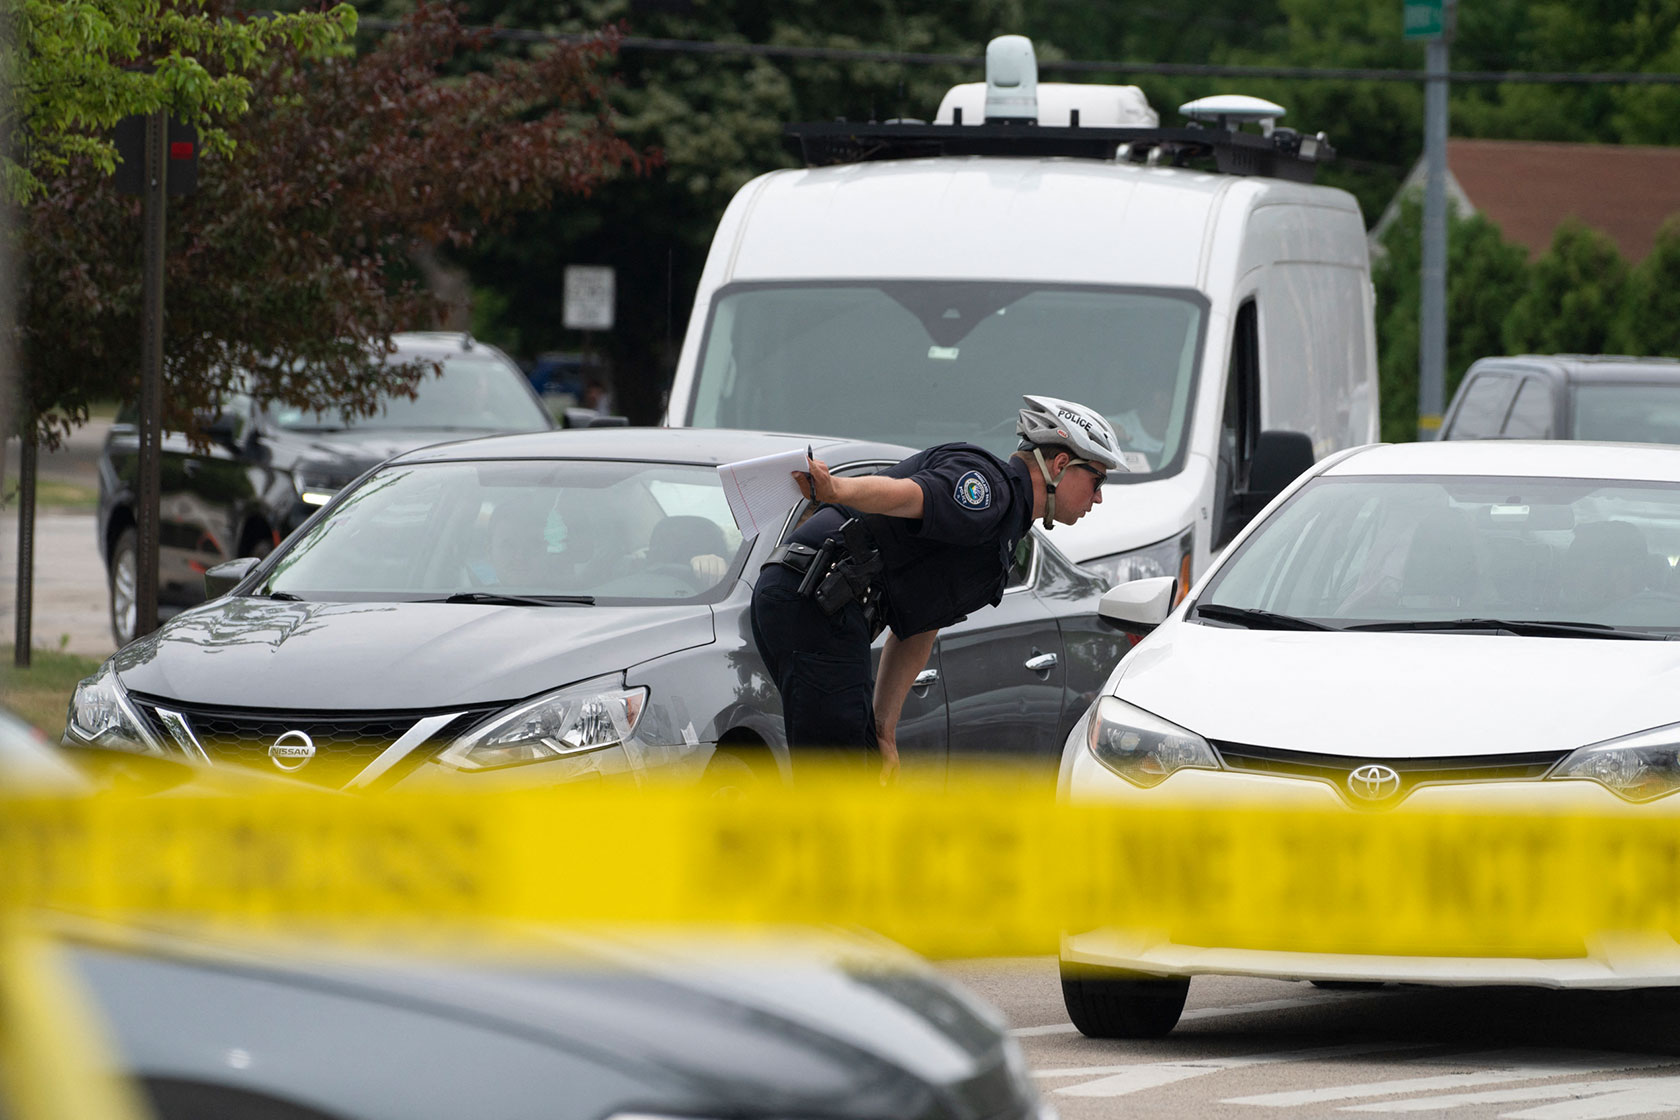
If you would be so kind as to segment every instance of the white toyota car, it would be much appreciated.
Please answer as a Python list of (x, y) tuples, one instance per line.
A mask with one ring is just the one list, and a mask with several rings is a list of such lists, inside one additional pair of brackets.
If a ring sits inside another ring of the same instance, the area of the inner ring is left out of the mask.
[[(1176, 607), (1170, 576), (1120, 585), (1105, 597), (1102, 614), (1147, 637), (1119, 665), (1066, 744), (1059, 778), (1064, 800), (1146, 806), (1268, 804), (1381, 812), (1400, 806), (1447, 811), (1506, 807), (1679, 815), (1680, 667), (1680, 450), (1650, 446), (1498, 441), (1359, 447), (1319, 461), (1262, 513)], [(1091, 930), (1064, 934), (1061, 951), (1064, 995), (1072, 1021), (1085, 1033), (1105, 1037), (1161, 1035), (1176, 1025), (1193, 974), (1233, 974), (1314, 980), (1607, 988), (1680, 983), (1680, 944), (1632, 963), (1587, 945), (1581, 955), (1527, 958), (1384, 956), (1179, 944), (1167, 936)]]

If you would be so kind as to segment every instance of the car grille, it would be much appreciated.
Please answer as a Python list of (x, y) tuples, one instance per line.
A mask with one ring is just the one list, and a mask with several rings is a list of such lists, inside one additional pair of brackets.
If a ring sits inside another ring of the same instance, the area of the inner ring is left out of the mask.
[[(1413, 790), (1426, 785), (1539, 780), (1569, 751), (1530, 752), (1515, 754), (1396, 759), (1381, 759), (1365, 756), (1339, 756), (1217, 741), (1212, 744), (1226, 768), (1232, 771), (1320, 781), (1334, 786), (1349, 805), (1362, 808), (1387, 808), (1402, 802)], [(1372, 765), (1389, 768), (1399, 778), (1394, 788), (1380, 796), (1364, 797), (1357, 795), (1349, 781), (1355, 772)]]
[(282, 773), (269, 756), (269, 748), (285, 734), (302, 731), (314, 745), (314, 756), (286, 776), (335, 789), (345, 785), (420, 721), (429, 716), (454, 715), (405, 757), (402, 764), (387, 776), (391, 781), (434, 754), (443, 745), (499, 708), (502, 704), (461, 708), (358, 713), (268, 710), (184, 704), (167, 699), (136, 695), (134, 699), (162, 742), (178, 742), (184, 750), (190, 750), (158, 711), (178, 713), (212, 764), (244, 766), (272, 774)]

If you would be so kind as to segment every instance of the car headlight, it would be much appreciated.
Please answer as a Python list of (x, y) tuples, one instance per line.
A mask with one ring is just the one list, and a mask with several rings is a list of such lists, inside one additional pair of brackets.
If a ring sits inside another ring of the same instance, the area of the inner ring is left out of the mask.
[(625, 688), (619, 675), (593, 679), (563, 688), (520, 706), (452, 744), (438, 757), (438, 761), (462, 770), (483, 770), (577, 755), (617, 745), (632, 734), (645, 706), (648, 691), (646, 687)]
[(1634, 802), (1648, 801), (1680, 790), (1680, 725), (1671, 725), (1579, 748), (1565, 758), (1548, 777), (1552, 779), (1584, 779), (1596, 781), (1625, 799)]
[(1158, 784), (1174, 771), (1185, 768), (1220, 769), (1220, 764), (1210, 745), (1200, 736), (1111, 696), (1106, 696), (1098, 701), (1089, 723), (1087, 744), (1093, 756), (1107, 768), (1136, 785), (1147, 788)]
[(108, 662), (93, 676), (79, 682), (69, 705), (66, 732), (67, 741), (74, 745), (131, 753), (166, 756), (170, 753), (147, 731), (145, 722), (128, 697)]
[(340, 472), (327, 467), (304, 464), (294, 468), (292, 472), (293, 484), (299, 498), (303, 503), (314, 506), (325, 505), (347, 483)]
[(1099, 557), (1081, 562), (1081, 566), (1102, 576), (1108, 587), (1140, 579), (1162, 576), (1177, 576), (1179, 580), (1178, 594), (1181, 599), (1189, 585), (1193, 538), (1191, 530), (1187, 529), (1175, 536), (1140, 549)]

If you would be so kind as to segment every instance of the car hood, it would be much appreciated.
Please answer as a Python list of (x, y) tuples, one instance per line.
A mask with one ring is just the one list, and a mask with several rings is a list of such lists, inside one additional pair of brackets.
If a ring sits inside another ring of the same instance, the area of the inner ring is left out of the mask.
[(287, 602), (234, 596), (216, 600), (183, 613), (115, 655), (114, 665), (124, 686), (131, 691), (188, 702), (242, 707), (364, 711), (445, 707), (515, 700), (578, 680), (616, 672), (650, 659), (715, 640), (711, 609), (707, 605), (579, 606), (538, 607), (396, 602)]
[(340, 468), (333, 473), (345, 476), (346, 481), (393, 456), (428, 445), (485, 435), (491, 429), (473, 428), (449, 429), (368, 428), (352, 427), (341, 431), (321, 432), (294, 431), (286, 433), (288, 438), (295, 441), (298, 462)]
[(1542, 638), (1470, 633), (1330, 633), (1245, 630), (1171, 621), (1122, 661), (1114, 692), (1123, 699), (1208, 738), (1256, 746), (1382, 758), (1445, 757), (1569, 749), (1680, 720), (1680, 642)]

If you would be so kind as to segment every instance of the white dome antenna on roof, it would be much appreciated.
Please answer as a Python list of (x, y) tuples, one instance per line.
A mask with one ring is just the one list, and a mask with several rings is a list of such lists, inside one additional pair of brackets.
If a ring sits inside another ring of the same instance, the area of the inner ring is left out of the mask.
[(985, 117), (987, 123), (1020, 124), (1038, 124), (1038, 77), (1035, 52), (1031, 40), (1018, 34), (995, 37), (988, 44), (986, 52), (986, 84)]
[(1200, 98), (1181, 105), (1179, 110), (1182, 115), (1201, 122), (1212, 122), (1219, 128), (1235, 132), (1243, 122), (1258, 122), (1264, 135), (1271, 135), (1277, 119), (1286, 114), (1284, 107), (1254, 96), (1227, 94)]

